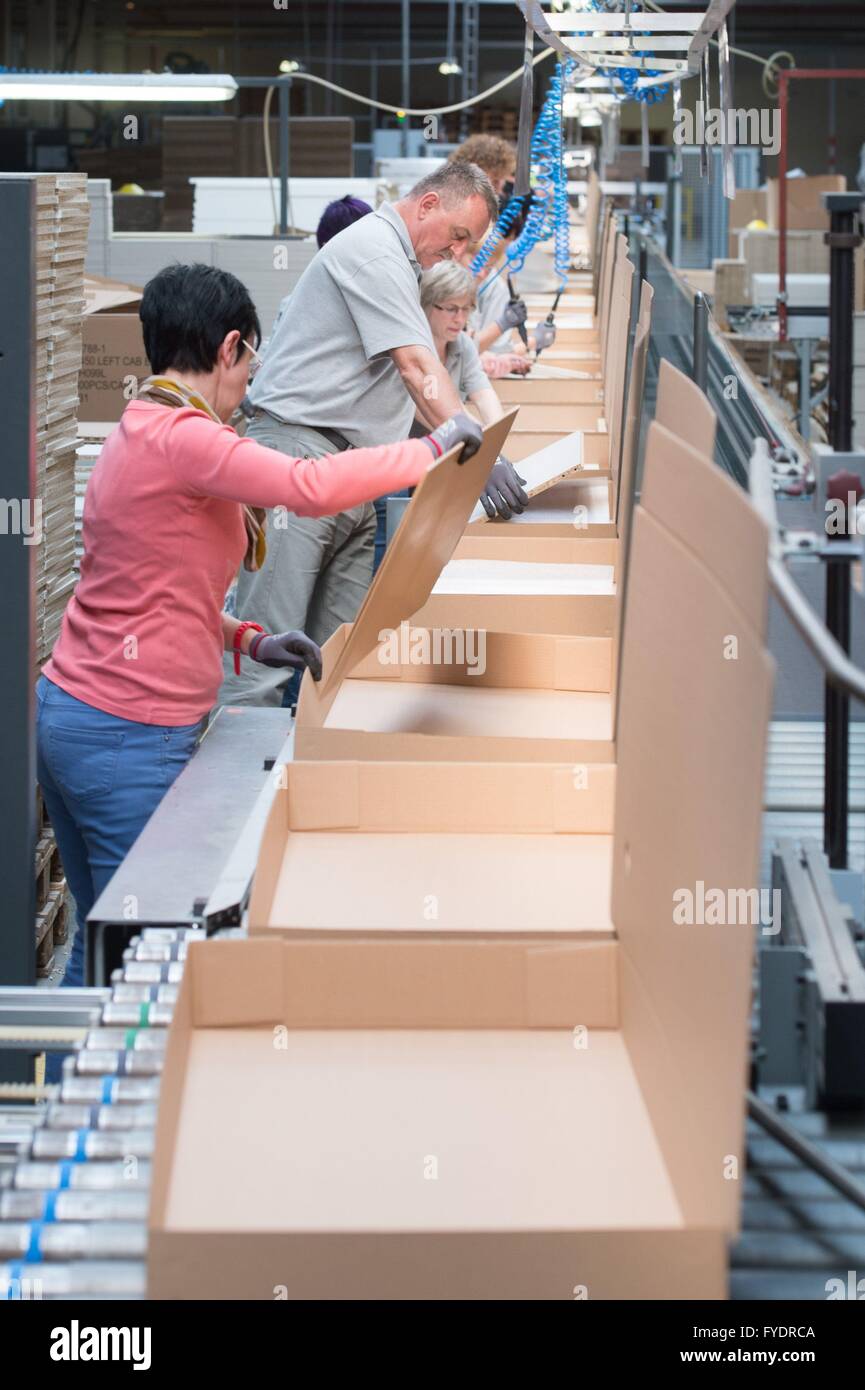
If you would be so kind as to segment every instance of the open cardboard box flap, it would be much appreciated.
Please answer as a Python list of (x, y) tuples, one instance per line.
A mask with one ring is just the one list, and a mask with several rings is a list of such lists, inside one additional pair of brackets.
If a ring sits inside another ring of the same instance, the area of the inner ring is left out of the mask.
[(326, 662), (318, 694), (326, 699), (364, 656), (374, 649), (383, 630), (397, 630), (401, 622), (423, 606), (443, 568), (453, 554), (473, 508), (502, 447), (517, 413), (514, 409), (484, 430), (484, 442), (473, 458), (460, 465), (457, 450), (452, 450), (432, 466), (418, 485), (353, 624), (347, 641), (335, 654), (332, 666)]
[(714, 456), (717, 416), (707, 397), (701, 389), (681, 372), (666, 357), (660, 359), (656, 405), (654, 420), (711, 461)]

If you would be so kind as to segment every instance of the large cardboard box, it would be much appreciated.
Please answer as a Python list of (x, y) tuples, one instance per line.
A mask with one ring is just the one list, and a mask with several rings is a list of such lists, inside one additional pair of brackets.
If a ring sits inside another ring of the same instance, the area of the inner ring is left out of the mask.
[[(845, 192), (847, 187), (845, 175), (825, 175), (786, 179), (787, 224), (788, 230), (829, 230), (829, 218), (822, 201), (824, 193)], [(767, 183), (767, 221), (770, 228), (776, 231), (780, 226), (780, 180), (770, 178)]]
[[(562, 637), (503, 632), (432, 631), (405, 622), (360, 663), (349, 667), (352, 674), (322, 696), (315, 682), (303, 680), (297, 713), (294, 752), (297, 759), (461, 760), (466, 761), (601, 762), (613, 760), (613, 645), (611, 637)], [(351, 628), (345, 625), (325, 644), (325, 660), (333, 661), (351, 639)]]
[(134, 287), (90, 275), (85, 280), (85, 308), (82, 328), (83, 334), (82, 364), (79, 382), (80, 405), (79, 418), (86, 421), (118, 421), (127, 403), (135, 394), (139, 382), (151, 373), (145, 352), (138, 310), (142, 292)]
[[(353, 939), (366, 934), (410, 937), (497, 937), (607, 942), (613, 940), (609, 909), (615, 770), (611, 764), (587, 765), (369, 761), (295, 762), (284, 767), (262, 841), (249, 910), (249, 933), (269, 936), (326, 935)], [(570, 889), (576, 875), (579, 893)]]
[[(521, 796), (502, 794), (512, 770), (500, 765), (294, 763), (271, 809), (251, 906), (252, 941), (203, 942), (191, 948), (167, 1049), (156, 1138), (149, 1232), (148, 1291), (157, 1298), (724, 1298), (727, 1242), (738, 1228), (754, 925), (746, 921), (710, 926), (675, 911), (683, 892), (705, 886), (740, 895), (758, 884), (763, 765), (773, 666), (764, 649), (768, 536), (744, 494), (689, 446), (652, 424), (642, 502), (635, 510), (612, 845), (612, 931), (586, 902), (585, 847), (609, 822), (603, 785), (582, 804), (565, 767), (521, 767)], [(562, 852), (558, 873), (540, 861)]]
[(724, 1229), (686, 1220), (621, 1032), (601, 1018), (591, 1029), (589, 1047), (579, 1048), (582, 947), (470, 944), (256, 942), (204, 942), (191, 949), (173, 1022), (162, 1085), (149, 1233), (148, 1296), (163, 1299), (419, 1300), (428, 1299), (722, 1298)]
[(728, 205), (728, 218), (730, 230), (745, 228), (751, 222), (756, 220), (767, 221), (767, 195), (765, 190), (753, 189), (738, 189)]

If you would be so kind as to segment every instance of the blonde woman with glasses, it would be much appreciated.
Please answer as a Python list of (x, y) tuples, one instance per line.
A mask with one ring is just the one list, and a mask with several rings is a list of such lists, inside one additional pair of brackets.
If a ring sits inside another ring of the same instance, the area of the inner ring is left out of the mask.
[[(462, 400), (473, 403), (483, 425), (488, 425), (501, 418), (503, 411), (498, 397), (483, 369), (478, 350), (466, 330), (467, 322), (475, 307), (477, 298), (476, 282), (469, 269), (455, 261), (445, 261), (425, 272), (421, 280), (421, 305), (429, 321), (436, 351), (452, 380)], [(501, 455), (491, 473), (481, 499), (488, 516), (508, 519), (525, 510), (529, 500), (521, 485), (523, 481), (508, 460)]]

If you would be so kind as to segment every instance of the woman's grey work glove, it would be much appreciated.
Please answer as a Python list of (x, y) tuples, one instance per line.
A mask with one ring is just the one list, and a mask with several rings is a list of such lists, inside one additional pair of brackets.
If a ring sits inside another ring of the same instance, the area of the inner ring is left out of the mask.
[(430, 433), (422, 437), (436, 460), (460, 443), (464, 445), (457, 459), (458, 464), (464, 463), (477, 452), (483, 441), (483, 433), (481, 425), (465, 412), (458, 412)]
[(504, 519), (509, 519), (515, 514), (521, 514), (528, 504), (529, 499), (522, 486), (526, 480), (519, 475), (513, 465), (504, 456), (500, 456), (492, 469), (480, 499), (489, 519), (498, 515)]
[(535, 345), (536, 351), (541, 351), (552, 346), (555, 341), (556, 335), (556, 329), (554, 325), (539, 321), (534, 330)]
[(251, 659), (270, 668), (281, 668), (288, 667), (300, 670), (308, 668), (315, 682), (320, 680), (322, 672), (321, 649), (305, 633), (298, 631), (290, 631), (277, 635), (260, 634), (254, 638), (247, 653)]
[(520, 299), (511, 299), (497, 320), (498, 325), (502, 332), (519, 327), (526, 323), (527, 313), (527, 307), (524, 301)]

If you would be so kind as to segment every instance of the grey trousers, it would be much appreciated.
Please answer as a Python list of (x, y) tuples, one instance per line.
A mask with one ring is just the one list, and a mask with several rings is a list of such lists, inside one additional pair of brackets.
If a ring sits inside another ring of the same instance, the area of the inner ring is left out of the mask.
[[(342, 623), (354, 621), (372, 578), (376, 520), (373, 503), (368, 503), (326, 518), (302, 518), (283, 510), (267, 513), (267, 555), (262, 570), (252, 573), (242, 569), (238, 578), (235, 611), (237, 619), (259, 623), (268, 633), (302, 630), (321, 646)], [(280, 706), (283, 690), (292, 673), (290, 669), (274, 670), (241, 657), (241, 676), (234, 675), (233, 654), (224, 654), (224, 678), (217, 703)], [(260, 411), (251, 422), (246, 434), (262, 444), (294, 457), (317, 457), (334, 452), (333, 445), (310, 427), (282, 423)]]

